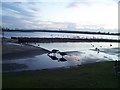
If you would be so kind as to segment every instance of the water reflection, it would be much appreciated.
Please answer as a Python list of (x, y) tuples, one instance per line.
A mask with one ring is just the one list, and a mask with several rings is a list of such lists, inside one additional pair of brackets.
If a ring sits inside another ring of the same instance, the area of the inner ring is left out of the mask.
[[(58, 52), (58, 53), (57, 52), (54, 52), (54, 54), (53, 55), (51, 53), (53, 53), (53, 52), (47, 54), (52, 60), (58, 60), (59, 63), (61, 61), (61, 62), (67, 61), (65, 58), (63, 58), (64, 55), (67, 55), (65, 52)], [(60, 54), (62, 56), (62, 58), (59, 58), (56, 56), (56, 54)], [(58, 50), (54, 50), (54, 51), (58, 51)], [(53, 50), (52, 50), (53, 51)]]
[[(65, 67), (69, 67), (79, 65), (90, 63), (98, 62), (109, 61), (119, 60), (118, 58), (120, 55), (120, 48), (118, 47), (118, 43), (85, 43), (81, 42), (83, 43), (39, 43), (40, 47), (45, 48), (51, 51), (51, 52), (56, 50), (53, 49), (60, 50), (55, 53), (47, 53), (40, 55), (36, 55), (38, 56), (31, 57), (20, 59), (4, 61), (4, 59), (2, 63), (6, 65), (3, 66), (14, 63), (22, 65), (26, 65), (28, 67), (24, 68), (18, 68), (18, 66), (10, 65), (9, 66), (11, 67), (4, 67), (7, 68), (11, 68), (15, 67), (19, 69), (12, 70), (10, 71), (14, 71), (35, 70), (47, 69), (54, 68)], [(60, 53), (60, 52), (62, 52), (61, 56)], [(38, 44), (34, 44), (35, 46)], [(10, 70), (6, 70), (4, 71), (8, 71)], [(112, 44), (112, 46), (109, 45)]]
[(57, 60), (59, 59), (55, 56), (52, 56), (48, 54), (47, 55), (53, 60)]
[[(68, 54), (65, 52), (60, 52), (60, 51), (56, 49), (52, 49), (49, 53), (46, 54), (53, 60), (58, 60), (58, 62), (62, 61), (60, 62), (67, 61), (64, 57), (63, 59), (63, 55), (64, 56)], [(61, 55), (62, 57), (62, 58), (58, 58), (57, 56), (59, 56), (57, 54)]]
[(61, 62), (68, 61), (64, 58), (59, 58), (58, 62), (61, 61)]
[(67, 55), (67, 53), (63, 52), (58, 52), (62, 57), (63, 59), (63, 56)]

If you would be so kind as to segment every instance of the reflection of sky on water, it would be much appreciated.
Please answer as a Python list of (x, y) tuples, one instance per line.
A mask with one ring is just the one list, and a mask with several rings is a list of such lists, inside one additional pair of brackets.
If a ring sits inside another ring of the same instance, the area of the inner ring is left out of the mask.
[[(64, 56), (64, 59), (68, 60), (66, 61), (59, 61), (62, 56), (58, 53), (57, 52), (56, 57), (59, 59), (54, 60), (51, 58), (46, 54), (36, 56), (32, 58), (21, 59), (9, 61), (5, 61), (2, 63), (14, 63), (23, 64), (27, 65), (27, 68), (21, 69), (17, 69), (12, 71), (27, 70), (36, 70), (52, 68), (61, 67), (66, 67), (79, 65), (89, 63), (99, 62), (104, 61), (111, 61), (118, 60), (118, 52), (119, 52), (118, 48), (118, 44), (116, 43), (80, 43), (76, 42), (78, 43), (39, 43), (40, 47), (42, 47), (49, 50), (56, 49), (61, 50), (59, 51), (65, 52), (68, 54)], [(100, 50), (99, 53), (95, 49), (96, 47)], [(36, 46), (39, 44), (32, 44)], [(112, 46), (109, 45), (112, 44)], [(5, 70), (8, 71), (10, 70)]]

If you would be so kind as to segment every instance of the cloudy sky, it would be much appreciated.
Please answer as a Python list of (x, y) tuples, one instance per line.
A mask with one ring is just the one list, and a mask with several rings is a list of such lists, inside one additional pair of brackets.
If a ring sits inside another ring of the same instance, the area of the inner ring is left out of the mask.
[(37, 29), (41, 28), (50, 29), (52, 28), (57, 29), (70, 29), (89, 28), (93, 28), (98, 29), (96, 28), (113, 29), (117, 29), (118, 27), (118, 0), (63, 0), (59, 1), (59, 0), (37, 0), (32, 1), (28, 0), (12, 0), (15, 2), (7, 2), (10, 0), (5, 0), (1, 3), (2, 5), (2, 7), (0, 15), (2, 18), (2, 23), (0, 23), (1, 24), (6, 27), (15, 28), (20, 28), (33, 29), (31, 28)]

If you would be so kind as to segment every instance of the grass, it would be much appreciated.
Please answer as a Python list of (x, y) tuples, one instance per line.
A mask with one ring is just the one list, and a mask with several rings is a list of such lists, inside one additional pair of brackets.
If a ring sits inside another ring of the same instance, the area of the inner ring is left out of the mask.
[(21, 72), (13, 73), (3, 73), (3, 84), (3, 88), (118, 88), (119, 86), (119, 82), (118, 78), (115, 74), (115, 72), (113, 66), (114, 63), (112, 62), (100, 62), (98, 63), (82, 65), (78, 67), (74, 67), (69, 69), (56, 69), (50, 70), (32, 71)]

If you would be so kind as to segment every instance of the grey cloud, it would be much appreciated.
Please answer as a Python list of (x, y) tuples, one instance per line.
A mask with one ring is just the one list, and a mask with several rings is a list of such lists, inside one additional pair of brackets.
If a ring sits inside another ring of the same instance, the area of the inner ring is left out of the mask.
[(98, 4), (102, 4), (109, 5), (120, 1), (120, 0), (74, 0), (68, 4), (67, 7), (68, 8), (77, 7), (81, 5), (88, 6), (92, 6)]
[[(35, 20), (36, 16), (35, 18), (35, 13), (34, 12), (37, 11), (37, 9), (35, 9), (32, 7), (31, 7), (33, 4), (30, 6), (30, 5), (25, 9), (22, 7), (20, 7), (21, 5), (21, 3), (6, 3), (2, 4), (2, 10), (5, 10), (3, 11), (9, 13), (10, 11), (10, 16), (9, 14), (5, 16), (6, 15), (2, 14), (2, 24), (8, 27), (14, 28), (12, 27), (17, 28), (32, 28), (34, 26), (35, 27), (36, 26), (37, 28), (36, 24), (37, 26), (36, 22), (37, 23)], [(28, 3), (24, 3), (22, 5), (24, 4), (24, 5)], [(35, 11), (33, 12), (30, 11), (32, 10)], [(30, 22), (32, 23), (29, 23)]]
[[(34, 22), (34, 21), (29, 19), (25, 19), (17, 18), (13, 16), (2, 16), (2, 19), (3, 25), (7, 25), (7, 27), (21, 28), (32, 29), (32, 28), (37, 29), (44, 27), (45, 29), (49, 28), (50, 25), (63, 25), (67, 27), (66, 29), (69, 28), (67, 29), (71, 28), (75, 28), (75, 24), (74, 23), (64, 22), (59, 22), (45, 21), (40, 21), (40, 20), (38, 21), (42, 23)], [(52, 24), (47, 24), (50, 23)]]
[(90, 6), (93, 4), (87, 0), (78, 0), (80, 1), (76, 0), (72, 2), (70, 2), (67, 6), (67, 8), (78, 7), (79, 5), (83, 5)]
[[(17, 28), (26, 28), (26, 26), (29, 27), (27, 26), (32, 26), (32, 24), (28, 23), (26, 23), (24, 19), (23, 21), (22, 19), (10, 16), (2, 16), (2, 23), (8, 25), (6, 26), (11, 26)], [(26, 20), (26, 21), (30, 22), (27, 20)]]
[[(29, 3), (23, 3), (19, 2), (15, 3), (9, 2), (5, 2), (3, 3), (2, 4), (2, 9), (6, 11), (4, 12), (12, 12), (13, 9), (13, 15), (2, 15), (2, 20), (3, 24), (17, 28), (27, 28), (31, 29), (29, 28), (35, 27), (37, 28), (45, 26), (47, 28), (48, 23), (51, 23), (51, 25), (58, 25), (56, 24), (66, 25), (68, 27), (72, 25), (71, 23), (65, 22), (59, 22), (45, 21), (41, 21), (40, 18), (40, 16), (38, 20), (36, 16), (35, 18), (35, 14), (37, 13), (33, 13), (36, 12), (40, 11), (40, 9), (38, 6), (37, 8), (33, 5), (38, 5), (41, 3), (31, 3), (33, 2)], [(20, 16), (22, 17), (16, 17), (17, 14)], [(22, 7), (26, 5), (26, 8)], [(37, 22), (41, 22), (43, 24), (41, 24)], [(31, 12), (31, 10), (34, 11), (34, 12)], [(15, 11), (17, 12), (14, 12)]]
[(73, 2), (71, 3), (67, 6), (67, 8), (76, 7), (77, 7), (77, 4), (79, 3)]
[(117, 3), (120, 2), (120, 0), (112, 0)]
[(34, 15), (34, 14), (28, 11), (22, 7), (21, 8), (20, 3), (15, 3), (9, 2), (6, 2), (2, 3), (2, 9), (4, 10), (5, 9), (9, 9), (19, 12), (20, 15), (22, 16), (33, 17)]

